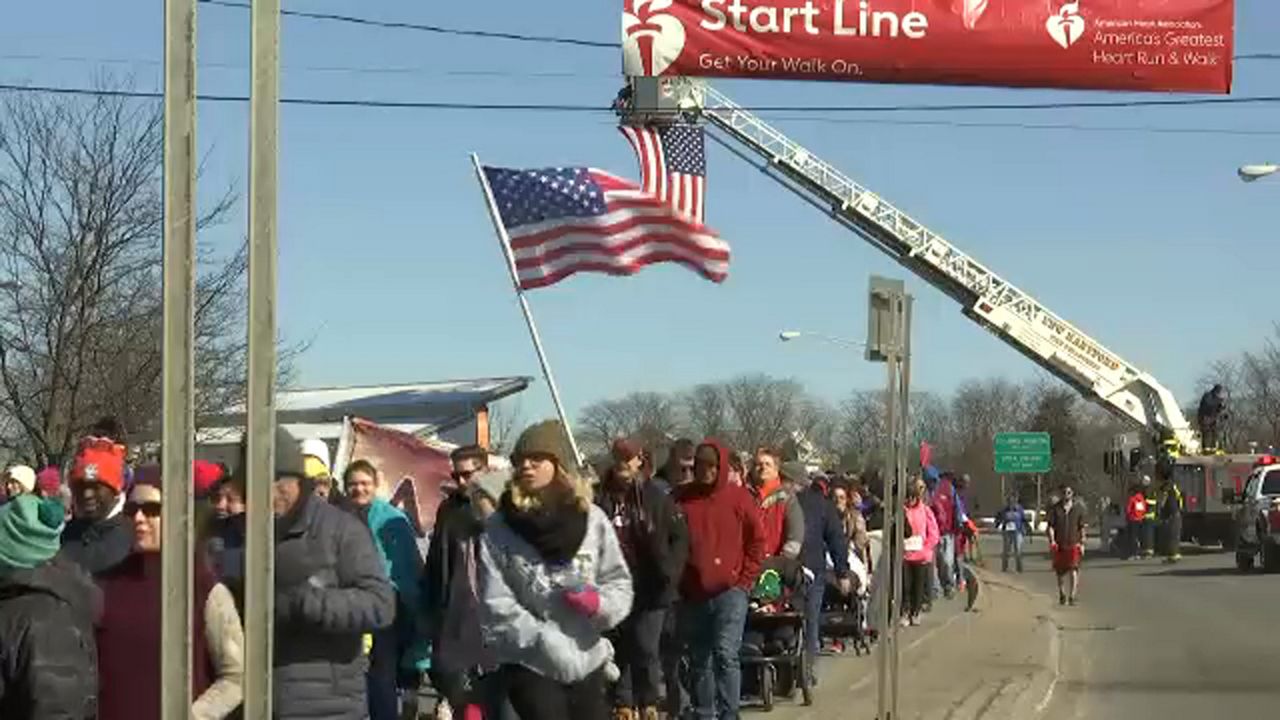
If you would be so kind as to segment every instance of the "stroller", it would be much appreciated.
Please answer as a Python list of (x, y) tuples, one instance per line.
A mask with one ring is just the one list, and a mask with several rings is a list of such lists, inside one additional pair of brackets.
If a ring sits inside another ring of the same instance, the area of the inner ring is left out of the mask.
[(866, 622), (869, 594), (869, 578), (865, 566), (855, 553), (851, 551), (849, 556), (854, 586), (852, 595), (843, 595), (836, 584), (834, 572), (829, 572), (826, 581), (820, 630), (822, 637), (834, 640), (841, 649), (851, 647), (856, 655), (870, 654), (870, 633)]
[(793, 697), (799, 690), (804, 706), (812, 705), (813, 696), (805, 670), (804, 633), (804, 598), (809, 582), (799, 561), (777, 557), (768, 559), (752, 593), (741, 653), (744, 692), (757, 695), (764, 711), (772, 711), (776, 696)]

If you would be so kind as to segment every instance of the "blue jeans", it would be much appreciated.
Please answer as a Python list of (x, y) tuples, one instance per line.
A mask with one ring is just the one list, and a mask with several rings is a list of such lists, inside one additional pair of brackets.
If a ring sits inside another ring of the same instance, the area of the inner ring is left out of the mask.
[(807, 589), (805, 608), (805, 648), (806, 652), (805, 667), (812, 684), (816, 677), (814, 670), (821, 647), (821, 636), (820, 632), (823, 601), (826, 589), (826, 584), (823, 573), (818, 575)]
[(1012, 554), (1016, 560), (1016, 569), (1018, 573), (1023, 573), (1023, 536), (1018, 532), (1014, 531), (1002, 533), (1003, 537), (1002, 556), (1002, 572), (1008, 572), (1010, 555)]
[(957, 587), (957, 564), (955, 536), (951, 534), (942, 534), (936, 550), (936, 573), (941, 590), (951, 592)]
[(685, 604), (687, 622), (691, 676), (695, 717), (701, 720), (738, 720), (741, 695), (741, 674), (740, 653), (748, 607), (748, 592), (734, 587), (704, 602)]

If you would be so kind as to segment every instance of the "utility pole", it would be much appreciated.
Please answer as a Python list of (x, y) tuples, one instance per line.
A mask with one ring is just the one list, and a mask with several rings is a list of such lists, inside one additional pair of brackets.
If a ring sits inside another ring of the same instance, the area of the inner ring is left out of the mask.
[(194, 371), (194, 308), (196, 220), (196, 0), (165, 0), (164, 9), (163, 185), (162, 418), (161, 452), (162, 474), (161, 583), (162, 589), (160, 706), (162, 720), (187, 720), (191, 709), (193, 488), (190, 478), (194, 451), (193, 385)]
[(252, 0), (251, 21), (250, 178), (248, 286), (248, 367), (246, 411), (247, 459), (247, 495), (244, 720), (272, 720), (272, 660), (274, 605), (274, 520), (272, 501), (275, 452), (293, 449), (275, 448), (276, 332), (276, 298), (279, 82), (280, 0)]
[(907, 475), (907, 448), (909, 420), (910, 336), (912, 297), (906, 293), (903, 281), (872, 276), (870, 281), (867, 356), (868, 361), (886, 363), (886, 426), (888, 434), (884, 468), (885, 498), (889, 506), (885, 511), (883, 567), (885, 601), (881, 604), (879, 621), (880, 639), (877, 649), (878, 719), (891, 720), (898, 717), (900, 660), (899, 627), (902, 599), (903, 530)]

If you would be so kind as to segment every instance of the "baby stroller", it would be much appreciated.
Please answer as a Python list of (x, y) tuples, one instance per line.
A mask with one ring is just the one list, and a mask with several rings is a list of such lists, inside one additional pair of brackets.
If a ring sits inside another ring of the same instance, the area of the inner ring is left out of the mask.
[(741, 653), (744, 692), (758, 696), (762, 707), (766, 712), (772, 710), (776, 696), (793, 697), (799, 690), (804, 706), (812, 705), (812, 692), (805, 669), (803, 600), (809, 581), (798, 561), (777, 557), (766, 561), (764, 569), (752, 592)]
[(839, 590), (834, 573), (828, 574), (820, 626), (822, 638), (835, 641), (838, 653), (851, 648), (856, 655), (871, 654), (870, 634), (866, 621), (869, 593), (869, 585), (866, 580), (866, 576), (854, 572), (853, 577), (853, 593), (846, 596)]

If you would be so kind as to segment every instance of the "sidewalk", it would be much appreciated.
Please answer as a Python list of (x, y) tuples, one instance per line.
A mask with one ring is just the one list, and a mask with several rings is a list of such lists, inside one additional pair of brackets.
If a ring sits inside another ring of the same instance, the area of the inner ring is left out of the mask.
[[(1048, 599), (1016, 585), (995, 573), (979, 571), (983, 589), (973, 612), (963, 612), (963, 600), (939, 601), (920, 627), (901, 629), (902, 657), (898, 715), (901, 720), (968, 720), (1031, 716), (1048, 692), (1056, 656), (1055, 634), (1048, 620), (1051, 607)], [(829, 717), (870, 720), (877, 715), (876, 655), (822, 657), (813, 706), (807, 707), (781, 699), (769, 715), (746, 711), (773, 720), (818, 720)]]

